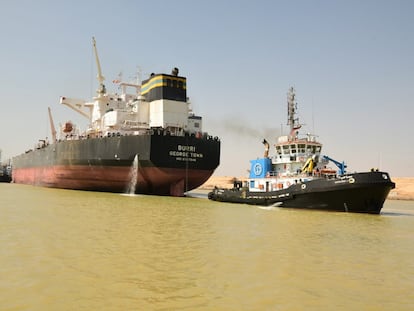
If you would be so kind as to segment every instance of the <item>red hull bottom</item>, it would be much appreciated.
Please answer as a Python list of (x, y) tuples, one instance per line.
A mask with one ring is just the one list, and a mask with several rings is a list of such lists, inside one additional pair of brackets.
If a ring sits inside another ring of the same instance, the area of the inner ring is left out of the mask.
[[(52, 167), (21, 168), (13, 170), (13, 183), (26, 184), (56, 188), (124, 193), (129, 191), (132, 178), (131, 168), (115, 166), (111, 167), (81, 166), (56, 166)], [(139, 168), (138, 174), (136, 178), (136, 186), (132, 193), (183, 196), (185, 191), (189, 191), (202, 185), (211, 175), (214, 172), (210, 170), (199, 170), (149, 167), (147, 168)]]

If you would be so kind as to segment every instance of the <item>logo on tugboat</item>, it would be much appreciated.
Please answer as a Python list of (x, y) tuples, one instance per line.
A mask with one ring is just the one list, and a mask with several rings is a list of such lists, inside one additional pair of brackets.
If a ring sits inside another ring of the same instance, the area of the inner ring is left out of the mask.
[(256, 176), (261, 175), (263, 170), (262, 165), (260, 163), (256, 163), (254, 166), (254, 172)]

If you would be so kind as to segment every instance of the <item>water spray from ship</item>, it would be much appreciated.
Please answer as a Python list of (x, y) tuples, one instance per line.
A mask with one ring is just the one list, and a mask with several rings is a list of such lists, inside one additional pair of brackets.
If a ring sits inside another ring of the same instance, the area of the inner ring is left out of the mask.
[(132, 195), (134, 195), (136, 191), (137, 183), (138, 179), (139, 163), (138, 154), (136, 154), (132, 163), (130, 171), (130, 180), (127, 191), (127, 194)]

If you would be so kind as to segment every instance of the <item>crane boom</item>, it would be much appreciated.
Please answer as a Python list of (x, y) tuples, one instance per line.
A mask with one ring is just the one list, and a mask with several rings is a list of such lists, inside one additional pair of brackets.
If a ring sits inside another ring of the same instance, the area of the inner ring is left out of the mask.
[(330, 156), (323, 155), (323, 158), (326, 160), (333, 162), (339, 169), (339, 174), (341, 175), (345, 175), (347, 166), (344, 161), (342, 162), (337, 161), (329, 157)]
[(104, 94), (106, 91), (103, 82), (105, 79), (105, 78), (102, 74), (102, 72), (99, 59), (97, 50), (95, 37), (92, 37), (94, 51), (97, 68), (98, 73), (97, 75), (97, 79), (100, 85), (100, 86), (97, 92), (99, 93), (97, 94)]
[(55, 143), (56, 141), (56, 130), (54, 124), (52, 115), (51, 110), (50, 106), (49, 108), (48, 106), (48, 113), (50, 122), (52, 138), (52, 142)]

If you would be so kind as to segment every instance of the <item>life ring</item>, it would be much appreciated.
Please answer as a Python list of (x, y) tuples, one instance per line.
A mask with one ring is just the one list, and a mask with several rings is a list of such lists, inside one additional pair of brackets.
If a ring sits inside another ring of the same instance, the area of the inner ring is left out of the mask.
[(351, 177), (351, 179), (350, 177), (348, 181), (350, 182), (348, 183), (354, 183), (355, 181), (355, 179)]
[(291, 184), (288, 180), (286, 183), (286, 184), (288, 188)]

